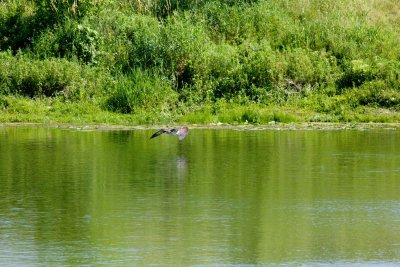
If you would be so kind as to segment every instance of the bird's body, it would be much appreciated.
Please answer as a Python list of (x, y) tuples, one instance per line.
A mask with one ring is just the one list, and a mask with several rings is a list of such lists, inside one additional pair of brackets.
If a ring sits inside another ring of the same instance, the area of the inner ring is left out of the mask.
[(164, 133), (170, 134), (173, 135), (178, 136), (179, 140), (183, 140), (186, 136), (187, 135), (189, 130), (188, 127), (182, 127), (180, 128), (165, 128), (161, 129), (153, 134), (150, 138), (151, 139), (156, 137)]

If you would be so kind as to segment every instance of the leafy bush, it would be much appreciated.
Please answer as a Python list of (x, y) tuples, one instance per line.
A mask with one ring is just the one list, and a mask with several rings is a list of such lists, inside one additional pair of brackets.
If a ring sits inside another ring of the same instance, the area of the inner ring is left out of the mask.
[(343, 65), (344, 69), (344, 72), (342, 76), (338, 81), (338, 87), (340, 88), (351, 87), (357, 87), (363, 84), (364, 82), (372, 80), (374, 77), (370, 65), (361, 60), (353, 60), (349, 62), (347, 62)]
[(4, 4), (2, 3), (0, 6), (0, 50), (11, 50), (15, 52), (26, 47), (29, 43), (29, 38), (31, 38), (33, 33), (33, 27), (32, 26), (33, 22), (30, 7), (28, 3), (22, 4), (14, 4), (10, 3)]
[(147, 72), (139, 70), (135, 70), (129, 75), (120, 76), (115, 85), (113, 90), (110, 92), (111, 94), (107, 99), (105, 104), (106, 108), (112, 111), (124, 113), (133, 113), (142, 109), (156, 111), (170, 111), (174, 106), (177, 100), (177, 95), (171, 88), (168, 81), (162, 79)]
[(283, 75), (285, 71), (286, 67), (283, 58), (280, 54), (275, 52), (271, 47), (268, 41), (264, 40), (259, 43), (247, 42), (241, 45), (240, 53), (241, 61), (243, 65), (243, 70), (248, 78), (248, 82), (252, 85), (256, 87), (270, 87), (279, 83), (283, 79)]
[(192, 25), (190, 16), (183, 16), (179, 18), (172, 18), (164, 24), (161, 30), (161, 52), (164, 59), (164, 68), (166, 68), (166, 74), (172, 76), (175, 81), (175, 86), (180, 88), (192, 85), (196, 74), (202, 75), (204, 60), (204, 53), (209, 49), (212, 44), (203, 28), (198, 25)]
[(32, 60), (31, 58), (21, 55), (18, 57), (14, 57), (9, 53), (0, 53), (0, 94), (17, 94), (30, 97), (38, 97), (45, 96), (50, 97), (60, 95), (67, 99), (77, 100), (83, 97), (89, 97), (95, 93), (101, 92), (109, 84), (111, 79), (106, 73), (102, 73), (102, 76), (96, 75), (96, 69), (90, 69), (81, 66), (77, 63), (59, 59)]
[(37, 56), (41, 58), (54, 57), (59, 57), (71, 59), (76, 58), (85, 63), (93, 64), (97, 64), (97, 53), (100, 40), (98, 32), (92, 29), (87, 24), (80, 24), (75, 21), (70, 20), (66, 20), (62, 26), (56, 28), (56, 30), (45, 30), (40, 36), (36, 38), (33, 44), (33, 50)]
[(228, 44), (220, 44), (222, 45), (214, 46), (206, 52), (205, 58), (203, 63), (205, 66), (206, 71), (201, 78), (210, 80), (213, 90), (214, 98), (227, 97), (231, 97), (241, 91), (243, 87), (247, 84), (247, 80), (242, 71), (242, 66), (240, 63), (240, 59), (238, 51), (235, 47)]
[(345, 96), (347, 97), (349, 102), (354, 106), (358, 106), (358, 105), (375, 107), (392, 108), (400, 109), (400, 91), (394, 89), (390, 86), (385, 81), (381, 80), (375, 80), (377, 81), (367, 82), (363, 84), (363, 85), (356, 89), (346, 92)]
[[(6, 1), (0, 8), (0, 37), (0, 49), (4, 50), (11, 49), (14, 53), (21, 49), (25, 49), (30, 48), (31, 44), (44, 32), (62, 28), (66, 27), (67, 32), (70, 24), (61, 25), (67, 20), (78, 22), (96, 6), (95, 1), (89, 0), (78, 1), (74, 0), (59, 1), (51, 0), (35, 0), (33, 1)], [(81, 39), (90, 38), (91, 34), (85, 36), (85, 29), (83, 27), (80, 36)]]
[[(138, 68), (149, 69), (155, 68), (159, 69), (164, 65), (164, 60), (162, 56), (161, 41), (161, 24), (157, 19), (146, 15), (136, 14), (127, 14), (115, 10), (105, 9), (87, 19), (89, 25), (93, 24), (97, 27), (93, 28), (101, 35), (101, 41), (99, 41), (99, 64), (116, 74), (123, 73), (130, 73), (132, 69)], [(102, 23), (97, 23), (99, 19)]]
[(307, 50), (299, 48), (285, 52), (285, 54), (287, 65), (287, 72), (285, 76), (303, 88), (307, 86), (317, 88), (322, 85), (327, 86), (333, 85), (342, 74), (340, 68), (338, 67), (336, 59), (325, 52)]

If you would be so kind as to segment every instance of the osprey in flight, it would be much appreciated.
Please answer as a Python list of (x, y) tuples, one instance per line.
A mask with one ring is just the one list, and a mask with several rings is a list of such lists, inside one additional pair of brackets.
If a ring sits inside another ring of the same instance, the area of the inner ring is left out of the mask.
[(189, 130), (188, 127), (182, 127), (180, 128), (165, 128), (161, 129), (153, 134), (150, 138), (151, 139), (156, 137), (164, 133), (170, 134), (173, 135), (178, 136), (179, 140), (183, 140), (186, 136), (187, 135)]

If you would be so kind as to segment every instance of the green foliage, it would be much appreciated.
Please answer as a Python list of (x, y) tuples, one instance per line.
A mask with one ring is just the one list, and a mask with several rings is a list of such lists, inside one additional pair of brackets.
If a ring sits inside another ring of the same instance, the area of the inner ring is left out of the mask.
[(41, 23), (47, 25), (52, 25), (57, 24), (67, 18), (78, 20), (84, 17), (89, 11), (93, 9), (96, 4), (96, 1), (90, 0), (31, 0), (35, 3), (36, 11), (36, 17), (40, 19)]
[(245, 106), (229, 103), (222, 101), (218, 101), (217, 109), (216, 112), (218, 117), (218, 121), (223, 123), (246, 124), (248, 123), (253, 124), (264, 124), (280, 122), (288, 123), (289, 122), (293, 122), (297, 120), (296, 116), (291, 115), (283, 112), (264, 107), (260, 105), (256, 104), (249, 104)]
[(161, 19), (165, 18), (175, 13), (180, 10), (184, 10), (192, 8), (198, 5), (200, 1), (196, 0), (160, 0), (158, 1), (149, 1), (153, 3), (152, 4), (150, 8), (152, 12), (151, 13)]
[(338, 80), (338, 84), (339, 88), (348, 87), (357, 87), (363, 84), (364, 82), (373, 80), (374, 78), (370, 65), (369, 65), (365, 63), (361, 60), (353, 60), (349, 62), (346, 62), (343, 64), (344, 72), (342, 77)]
[(15, 57), (7, 53), (0, 53), (0, 94), (16, 94), (29, 97), (56, 96), (61, 96), (66, 99), (77, 100), (97, 94), (103, 90), (103, 87), (110, 83), (112, 77), (107, 77), (106, 73), (101, 73), (102, 77), (96, 74), (97, 70), (84, 67), (76, 63), (58, 59), (33, 60), (23, 55)]
[(29, 24), (33, 24), (32, 15), (28, 3), (19, 4), (11, 3), (0, 5), (0, 50), (6, 50), (10, 49), (13, 51), (17, 51), (26, 47), (29, 42), (29, 38), (32, 37), (32, 28)]
[(239, 61), (239, 54), (237, 48), (228, 44), (222, 44), (214, 47), (206, 52), (205, 58), (203, 63), (205, 68), (202, 78), (208, 80), (213, 91), (214, 98), (230, 97), (240, 92), (242, 83), (246, 83), (245, 78), (240, 74), (242, 74), (241, 70), (242, 66)]
[(46, 30), (39, 36), (35, 40), (33, 44), (33, 49), (32, 49), (39, 58), (58, 57), (72, 59), (76, 58), (85, 63), (93, 64), (97, 63), (97, 57), (99, 42), (99, 35), (97, 31), (92, 29), (88, 25), (76, 23), (76, 21), (66, 20), (63, 25), (59, 26), (54, 30)]
[(400, 92), (397, 90), (395, 90), (384, 81), (380, 80), (377, 81), (367, 82), (358, 88), (350, 91), (346, 92), (345, 96), (348, 98), (348, 102), (355, 106), (365, 106), (378, 107), (389, 108), (391, 107), (400, 110)]
[(324, 51), (312, 51), (299, 48), (293, 50), (286, 53), (287, 69), (287, 77), (294, 81), (296, 83), (303, 85), (309, 84), (310, 85), (323, 84), (330, 85), (336, 80), (339, 75), (340, 71), (337, 67), (337, 63), (334, 57), (332, 57)]
[[(100, 108), (114, 112), (131, 113), (162, 112), (162, 118), (172, 118), (204, 106), (200, 120), (218, 120), (218, 112), (223, 112), (226, 119), (238, 122), (261, 123), (285, 118), (272, 119), (272, 113), (264, 118), (256, 110), (265, 106), (296, 107), (327, 114), (311, 120), (341, 120), (358, 119), (348, 111), (364, 107), (398, 110), (400, 86), (400, 22), (390, 11), (400, 9), (400, 5), (392, 1), (388, 4), (378, 4), (371, 0), (336, 1), (332, 0), (323, 1), (213, 0), (206, 1), (192, 0), (128, 1), (54, 0), (14, 1), (2, 1), (0, 8), (0, 95), (17, 94), (33, 98), (46, 97), (61, 99), (65, 101), (84, 101), (95, 98)], [(217, 106), (220, 101), (237, 105), (238, 111), (229, 108), (230, 116)], [(258, 108), (241, 108), (253, 105)]]
[(212, 45), (206, 33), (200, 26), (192, 24), (189, 16), (183, 16), (180, 18), (172, 18), (164, 24), (161, 30), (161, 51), (164, 61), (164, 68), (166, 68), (167, 74), (172, 74), (173, 79), (175, 79), (176, 86), (180, 88), (193, 84), (194, 75), (202, 71), (203, 66), (204, 54), (208, 47)]
[[(0, 49), (5, 50), (10, 49), (15, 52), (21, 49), (28, 49), (34, 40), (44, 32), (51, 31), (55, 29), (64, 28), (63, 24), (65, 20), (72, 20), (78, 22), (93, 9), (95, 5), (95, 1), (89, 0), (80, 1), (74, 0), (63, 0), (59, 1), (51, 0), (36, 0), (32, 1), (6, 1), (0, 8), (0, 37)], [(68, 29), (68, 23), (64, 25)], [(51, 43), (47, 45), (53, 45)]]
[(111, 92), (111, 94), (106, 101), (106, 108), (112, 111), (124, 113), (131, 113), (136, 112), (139, 110), (147, 110), (161, 112), (168, 112), (173, 108), (177, 99), (177, 95), (171, 88), (167, 80), (165, 80), (141, 70), (135, 70), (129, 75), (120, 76), (115, 85), (115, 87)]

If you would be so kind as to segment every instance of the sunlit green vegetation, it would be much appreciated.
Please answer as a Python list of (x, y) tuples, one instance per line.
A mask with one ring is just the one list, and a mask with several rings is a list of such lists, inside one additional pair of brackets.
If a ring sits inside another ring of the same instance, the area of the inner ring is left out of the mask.
[(136, 124), (181, 122), (202, 123), (220, 122), (231, 123), (258, 123), (300, 121), (325, 121), (330, 122), (351, 121), (400, 122), (400, 3), (395, 0), (378, 1), (368, 0), (337, 1), (297, 0), (131, 0), (123, 1), (65, 0), (59, 1), (49, 0), (17, 1), (0, 1), (0, 121), (71, 122), (97, 122)]

